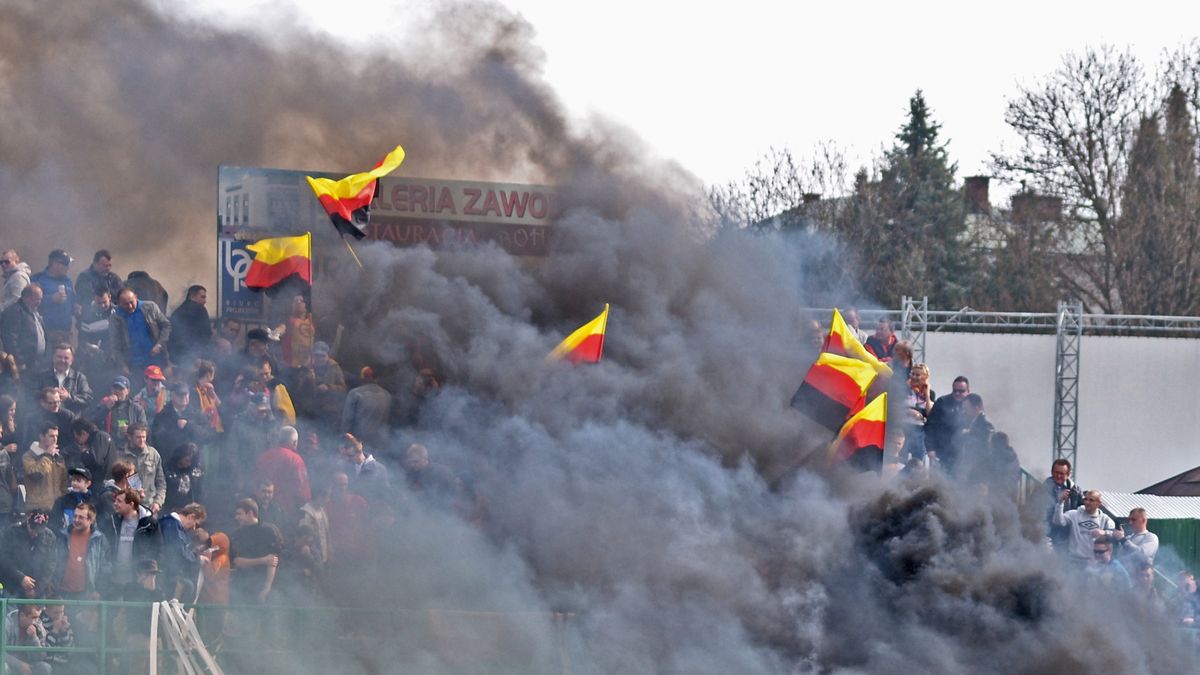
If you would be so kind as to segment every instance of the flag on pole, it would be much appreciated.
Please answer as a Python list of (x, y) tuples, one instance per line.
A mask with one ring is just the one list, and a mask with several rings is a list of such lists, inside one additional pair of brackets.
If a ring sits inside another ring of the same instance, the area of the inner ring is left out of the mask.
[(891, 378), (892, 369), (867, 350), (857, 338), (840, 313), (835, 307), (829, 332), (823, 344), (821, 351), (857, 359), (868, 363), (879, 373)]
[(606, 303), (604, 309), (601, 314), (575, 331), (565, 339), (547, 356), (546, 360), (551, 361), (564, 359), (576, 363), (597, 363), (601, 359), (610, 304)]
[(369, 219), (369, 208), (378, 188), (378, 179), (394, 171), (404, 161), (405, 153), (401, 145), (397, 147), (368, 172), (353, 174), (337, 181), (326, 178), (306, 177), (311, 187), (339, 233), (352, 235), (359, 240), (366, 236), (365, 229)]
[(246, 275), (245, 284), (250, 288), (260, 289), (276, 286), (292, 275), (296, 275), (311, 285), (311, 232), (299, 236), (263, 239), (245, 247), (256, 254)]
[(881, 469), (886, 435), (887, 407), (887, 393), (885, 392), (874, 398), (871, 402), (845, 422), (836, 439), (828, 448), (828, 463), (849, 462), (864, 469), (877, 470)]
[(791, 406), (799, 410), (818, 423), (834, 432), (838, 431), (849, 417), (861, 410), (865, 402), (865, 395), (878, 373), (868, 362), (829, 353), (821, 353), (805, 376), (802, 383), (792, 399)]

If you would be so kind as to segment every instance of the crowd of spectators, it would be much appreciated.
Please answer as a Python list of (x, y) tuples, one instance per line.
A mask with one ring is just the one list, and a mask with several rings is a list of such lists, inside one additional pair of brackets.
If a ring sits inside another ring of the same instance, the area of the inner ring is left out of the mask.
[[(46, 269), (36, 275), (11, 249), (0, 256), (4, 279), (0, 295), (0, 579), (9, 597), (38, 598), (44, 603), (12, 609), (6, 623), (10, 644), (52, 646), (95, 643), (100, 628), (90, 610), (53, 604), (58, 599), (178, 600), (213, 605), (321, 604), (370, 606), (377, 558), (388, 555), (388, 532), (406, 502), (453, 512), (478, 525), (479, 505), (466, 499), (461, 479), (420, 444), (406, 442), (395, 455), (377, 456), (440, 385), (432, 369), (421, 369), (402, 406), (367, 366), (350, 378), (318, 335), (305, 292), (291, 297), (288, 316), (276, 326), (248, 329), (230, 317), (215, 325), (207, 310), (207, 289), (193, 285), (169, 315), (167, 291), (145, 271), (132, 272), (124, 281), (113, 271), (113, 255), (101, 249), (71, 283), (72, 258), (62, 250), (51, 252)], [(263, 639), (255, 618), (238, 624), (238, 613), (202, 613), (200, 629), (213, 650), (228, 640)], [(13, 672), (89, 672), (96, 662), (27, 652), (8, 657)], [(108, 635), (133, 640), (147, 635), (150, 615), (129, 611), (113, 619)]]

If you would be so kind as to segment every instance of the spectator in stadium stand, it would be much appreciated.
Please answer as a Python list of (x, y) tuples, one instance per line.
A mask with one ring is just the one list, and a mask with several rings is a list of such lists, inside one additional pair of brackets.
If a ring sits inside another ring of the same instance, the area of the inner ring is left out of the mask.
[(0, 395), (0, 527), (6, 526), (16, 517), (20, 515), (19, 492), (21, 461), (19, 434), (16, 420), (17, 402), (12, 396)]
[(908, 456), (924, 458), (926, 454), (926, 447), (924, 439), (924, 426), (932, 409), (935, 394), (929, 385), (930, 371), (926, 364), (916, 364), (911, 367), (907, 383), (903, 392), (903, 414), (902, 418), (906, 435), (906, 443), (905, 452)]
[(886, 318), (882, 318), (878, 321), (875, 333), (865, 341), (864, 347), (872, 354), (882, 361), (887, 362), (891, 361), (897, 339), (893, 333), (891, 321)]
[(1138, 507), (1131, 510), (1128, 517), (1129, 533), (1124, 532), (1122, 528), (1118, 529), (1115, 537), (1118, 542), (1118, 560), (1131, 570), (1141, 563), (1147, 563), (1153, 566), (1159, 547), (1159, 539), (1155, 533), (1148, 531), (1148, 520), (1146, 508)]
[(144, 386), (133, 398), (133, 402), (145, 412), (146, 421), (152, 430), (152, 437), (156, 417), (167, 405), (168, 395), (165, 383), (166, 379), (161, 367), (154, 365), (149, 365), (143, 371)]
[(428, 449), (422, 444), (414, 443), (407, 448), (404, 463), (407, 487), (426, 502), (441, 505), (451, 503), (459, 498), (461, 487), (459, 480), (448, 467), (431, 461)]
[(55, 588), (66, 597), (78, 597), (85, 592), (105, 588), (111, 583), (111, 567), (109, 543), (102, 533), (95, 527), (96, 507), (89, 502), (81, 502), (75, 508), (71, 526), (62, 530), (58, 535), (58, 558)]
[(11, 575), (1, 580), (10, 595), (31, 598), (46, 591), (50, 586), (55, 573), (57, 545), (55, 535), (49, 526), (49, 509), (30, 508), (24, 520), (7, 527), (0, 536), (0, 550), (4, 551), (4, 557), (9, 566)]
[(32, 442), (29, 449), (22, 455), (22, 465), (26, 490), (26, 508), (50, 511), (59, 497), (66, 493), (66, 465), (57, 445), (59, 430), (53, 422), (45, 422), (38, 429), (38, 439)]
[(21, 379), (20, 373), (16, 363), (15, 357), (10, 353), (3, 351), (3, 345), (0, 343), (0, 395), (7, 395), (15, 399), (19, 398), (23, 395)]
[(193, 548), (191, 533), (205, 522), (207, 515), (205, 507), (197, 503), (190, 503), (178, 510), (169, 513), (158, 520), (162, 546), (159, 561), (162, 567), (162, 576), (159, 586), (171, 597), (189, 601), (193, 598), (194, 587), (188, 588), (197, 577), (200, 561)]
[(905, 444), (905, 432), (902, 426), (897, 425), (887, 430), (883, 455), (882, 476), (885, 483), (891, 481), (902, 471), (906, 464), (906, 457), (902, 451)]
[(253, 395), (249, 400), (246, 409), (234, 417), (231, 423), (226, 451), (227, 463), (220, 468), (222, 480), (232, 482), (236, 491), (244, 494), (253, 486), (252, 477), (246, 469), (254, 465), (259, 454), (270, 447), (276, 438), (280, 425), (273, 413), (269, 398), (264, 392)]
[(1020, 475), (1020, 461), (1011, 445), (1008, 434), (997, 431), (992, 434), (979, 457), (971, 463), (972, 473), (966, 477), (968, 484), (984, 487), (988, 494), (1015, 499)]
[[(340, 469), (346, 472), (350, 478), (349, 489), (363, 497), (373, 504), (392, 498), (389, 474), (386, 467), (375, 459), (366, 449), (363, 442), (353, 434), (345, 433), (340, 438), (339, 453), (344, 463)], [(428, 456), (426, 451), (426, 465), (421, 471), (428, 469)]]
[(139, 406), (135, 405), (129, 396), (130, 381), (126, 376), (118, 376), (113, 379), (110, 393), (100, 399), (85, 416), (96, 423), (98, 427), (112, 438), (119, 454), (128, 452), (129, 439), (128, 430), (133, 425), (147, 425), (145, 411)]
[(133, 289), (139, 297), (155, 303), (164, 313), (169, 303), (169, 295), (161, 283), (151, 277), (147, 272), (139, 270), (130, 273), (126, 279), (125, 286)]
[(295, 294), (292, 299), (290, 313), (285, 322), (276, 328), (280, 336), (280, 345), (284, 369), (289, 370), (305, 366), (309, 361), (314, 343), (316, 330), (306, 297), (302, 294)]
[(272, 590), (283, 547), (282, 535), (276, 526), (259, 522), (257, 504), (251, 499), (243, 499), (236, 504), (234, 517), (239, 526), (231, 535), (231, 555), (233, 571), (232, 584), (236, 602), (246, 604), (265, 603)]
[(287, 522), (283, 512), (275, 498), (276, 490), (273, 480), (265, 479), (259, 479), (253, 497), (258, 507), (258, 515), (261, 522), (273, 524), (283, 532), (289, 531), (291, 524)]
[(955, 433), (966, 425), (962, 419), (962, 403), (970, 392), (970, 385), (967, 377), (960, 375), (953, 380), (951, 393), (936, 398), (932, 409), (929, 414), (925, 427), (926, 447), (928, 451), (938, 452), (949, 445)]
[(242, 323), (237, 319), (233, 317), (223, 317), (219, 323), (219, 330), (216, 337), (225, 339), (230, 343), (231, 347), (239, 352), (244, 345), (242, 342)]
[(975, 465), (986, 452), (994, 429), (993, 425), (987, 418), (982, 397), (978, 394), (972, 393), (963, 400), (962, 419), (965, 425), (955, 436), (949, 447), (951, 452), (947, 455), (943, 451), (943, 456), (939, 457), (945, 471), (957, 476), (969, 476)]
[(345, 471), (337, 470), (332, 475), (331, 499), (326, 509), (330, 527), (329, 539), (330, 543), (327, 579), (332, 595), (340, 601), (351, 603), (355, 600), (367, 598), (371, 592), (370, 588), (363, 589), (363, 580), (372, 569), (375, 558), (375, 538), (377, 534), (371, 523), (372, 514), (366, 500), (361, 496), (349, 490), (349, 479)]
[(162, 510), (169, 511), (176, 510), (192, 502), (203, 503), (205, 495), (205, 472), (200, 460), (200, 451), (195, 443), (188, 442), (177, 446), (166, 464), (164, 471), (166, 482), (166, 498)]
[(41, 389), (47, 387), (57, 388), (61, 405), (76, 416), (81, 415), (93, 403), (93, 393), (86, 375), (74, 368), (74, 350), (68, 343), (57, 343), (53, 349), (51, 368), (41, 371), (33, 382), (34, 388)]
[(330, 346), (321, 340), (313, 344), (311, 359), (311, 366), (313, 373), (315, 393), (315, 410), (318, 417), (332, 425), (341, 413), (347, 388), (343, 371), (339, 363), (331, 357)]
[(1155, 568), (1148, 562), (1139, 562), (1132, 570), (1128, 570), (1131, 577), (1134, 592), (1151, 606), (1160, 609), (1166, 609), (1165, 599), (1156, 586), (1156, 575)]
[(276, 446), (262, 453), (256, 462), (256, 475), (259, 481), (271, 481), (275, 488), (275, 501), (289, 522), (298, 517), (299, 508), (311, 499), (311, 488), (305, 463), (302, 457), (296, 452), (299, 442), (298, 431), (292, 426), (283, 426), (279, 432)]
[(260, 371), (264, 360), (270, 361), (272, 374), (280, 372), (276, 358), (270, 352), (271, 340), (268, 331), (262, 328), (255, 328), (248, 331), (246, 335), (246, 344), (240, 355), (240, 368), (250, 367), (256, 371)]
[(14, 358), (19, 372), (25, 377), (33, 375), (46, 353), (47, 339), (39, 306), (42, 300), (42, 291), (40, 287), (31, 284), (24, 287), (20, 294), (19, 301), (10, 305), (0, 313), (0, 342)]
[(90, 298), (90, 303), (82, 308), (78, 321), (78, 335), (80, 343), (84, 343), (103, 348), (107, 346), (109, 334), (109, 322), (115, 310), (113, 296), (106, 286), (99, 286), (89, 295), (79, 295), (79, 299)]
[(67, 470), (78, 467), (86, 468), (93, 478), (104, 479), (113, 467), (113, 463), (116, 459), (116, 445), (113, 441), (113, 437), (96, 428), (90, 419), (78, 418), (71, 423), (71, 438), (62, 445), (62, 457), (67, 463)]
[(147, 444), (148, 430), (144, 422), (130, 425), (128, 432), (129, 441), (127, 451), (133, 456), (137, 469), (137, 474), (141, 476), (144, 498), (143, 502), (153, 514), (158, 514), (165, 500), (166, 482), (161, 456), (156, 448)]
[(149, 511), (141, 505), (141, 495), (131, 488), (123, 488), (113, 492), (112, 507), (109, 513), (98, 516), (97, 526), (111, 544), (112, 581), (117, 587), (134, 581), (134, 572), (136, 561), (151, 558), (156, 558), (159, 554), (161, 540), (157, 522)]
[[(228, 605), (231, 600), (230, 587), (232, 571), (231, 566), (229, 536), (222, 532), (212, 532), (209, 538), (209, 546), (201, 558), (201, 569), (203, 577), (203, 582), (196, 602), (203, 605)], [(226, 611), (209, 607), (199, 615), (199, 628), (203, 639), (210, 652), (219, 649), (226, 625), (228, 615)]]
[[(27, 434), (34, 434), (44, 423), (51, 423), (57, 426), (64, 441), (75, 418), (71, 412), (63, 408), (59, 392), (56, 387), (47, 387), (39, 390), (36, 394), (38, 407), (31, 411), (24, 421), (24, 430)], [(22, 440), (27, 447), (37, 437), (28, 435)]]
[(117, 297), (117, 308), (110, 322), (110, 338), (112, 342), (112, 352), (121, 363), (133, 373), (141, 374), (147, 365), (157, 365), (161, 367), (167, 365), (167, 346), (171, 332), (171, 323), (156, 303), (140, 300), (134, 290), (128, 287), (121, 290)]
[[(1094, 559), (1092, 543), (1100, 537), (1111, 538), (1117, 526), (1101, 509), (1101, 493), (1095, 489), (1085, 493), (1083, 506), (1071, 511), (1064, 511), (1064, 505), (1069, 494), (1066, 490), (1060, 493), (1060, 499), (1054, 515), (1054, 524), (1061, 526), (1068, 526), (1070, 530), (1070, 538), (1068, 548), (1069, 559), (1081, 568)], [(1111, 561), (1112, 544), (1110, 539), (1107, 561)]]
[(808, 344), (818, 352), (820, 351), (825, 339), (825, 332), (818, 320), (814, 319), (808, 319), (803, 322), (803, 334), (804, 342)]
[(893, 381), (907, 387), (913, 366), (913, 355), (911, 347), (907, 341), (898, 341), (893, 351), (893, 358), (890, 364), (893, 372)]
[(1183, 570), (1177, 575), (1176, 590), (1168, 602), (1168, 606), (1172, 616), (1182, 625), (1193, 626), (1200, 617), (1200, 598), (1197, 594), (1197, 583), (1194, 573), (1189, 570)]
[(1085, 568), (1087, 581), (1097, 587), (1104, 589), (1128, 589), (1132, 587), (1132, 581), (1129, 574), (1124, 567), (1113, 559), (1114, 541), (1108, 534), (1096, 536), (1089, 545), (1092, 555)]
[(374, 369), (368, 366), (361, 369), (361, 384), (350, 391), (346, 397), (341, 416), (340, 432), (353, 434), (357, 438), (374, 447), (380, 447), (385, 438), (393, 402), (391, 394), (377, 383)]
[[(77, 646), (64, 603), (58, 602), (63, 599), (58, 593), (46, 598), (48, 602), (43, 611), (41, 619), (43, 629), (46, 631), (46, 646), (50, 648), (69, 648)], [(71, 669), (72, 655), (63, 653), (51, 653), (47, 658), (54, 672), (66, 675), (78, 671)]]
[(144, 505), (144, 494), (141, 484), (141, 478), (137, 473), (136, 465), (130, 457), (126, 456), (115, 460), (109, 474), (109, 478), (105, 480), (101, 489), (99, 499), (104, 502), (111, 504), (118, 492), (129, 489), (137, 493), (139, 497), (139, 505)]
[(853, 334), (859, 342), (864, 344), (869, 337), (866, 331), (862, 330), (861, 325), (860, 317), (856, 307), (849, 307), (843, 314), (843, 318)]
[(424, 367), (419, 369), (412, 386), (407, 391), (407, 396), (400, 397), (394, 414), (397, 424), (404, 425), (413, 425), (417, 423), (420, 412), (425, 403), (440, 393), (440, 384), (432, 368)]
[(168, 385), (169, 401), (156, 418), (152, 426), (152, 437), (156, 445), (173, 454), (178, 448), (189, 443), (203, 446), (208, 444), (213, 438), (206, 420), (198, 417), (198, 411), (190, 406), (190, 387), (182, 381), (176, 381)]
[(50, 253), (47, 267), (29, 280), (42, 288), (44, 300), (40, 310), (43, 316), (48, 343), (54, 344), (70, 342), (77, 303), (75, 289), (68, 275), (68, 268), (73, 259), (63, 249), (56, 249)]
[(312, 532), (313, 539), (310, 544), (315, 558), (322, 569), (328, 563), (330, 547), (330, 525), (327, 510), (331, 496), (331, 485), (327, 482), (313, 487), (313, 498), (301, 508), (301, 516), (299, 522), (299, 528), (306, 528)]
[(194, 410), (205, 423), (212, 434), (219, 434), (225, 432), (220, 415), (221, 399), (217, 394), (215, 385), (216, 369), (214, 362), (207, 360), (198, 360), (192, 382), (192, 395), (191, 399)]
[(169, 316), (173, 329), (168, 347), (172, 360), (188, 368), (196, 358), (211, 358), (213, 331), (211, 318), (206, 307), (207, 299), (207, 289), (200, 285), (192, 285), (187, 289), (185, 301)]
[[(46, 647), (46, 632), (41, 621), (42, 608), (38, 605), (27, 604), (18, 606), (10, 610), (5, 618), (6, 644), (22, 647)], [(45, 652), (33, 651), (23, 651), (5, 654), (6, 672), (22, 675), (49, 675), (53, 672), (51, 664), (47, 661)]]
[(21, 261), (19, 256), (15, 250), (9, 249), (0, 254), (0, 269), (3, 273), (3, 285), (0, 289), (0, 311), (6, 310), (19, 301), (25, 288), (30, 285), (31, 271), (29, 265)]
[[(160, 562), (152, 558), (136, 560), (135, 567), (135, 581), (121, 588), (119, 595), (120, 601), (142, 603), (144, 607), (127, 607), (124, 616), (124, 629), (121, 633), (126, 641), (124, 646), (131, 649), (145, 650), (150, 633), (152, 612), (150, 604), (167, 600), (171, 597), (165, 583), (160, 577)], [(148, 658), (145, 654), (134, 653), (128, 657), (128, 661), (122, 672), (132, 673), (149, 672)]]
[(1083, 492), (1071, 481), (1071, 463), (1063, 457), (1052, 461), (1051, 475), (1043, 482), (1042, 501), (1050, 543), (1055, 550), (1063, 554), (1068, 554), (1071, 537), (1070, 526), (1055, 525), (1055, 515), (1061, 501), (1065, 512), (1070, 512), (1083, 506)]
[(106, 289), (114, 301), (124, 285), (119, 276), (112, 271), (112, 257), (109, 251), (102, 249), (95, 252), (92, 263), (89, 268), (80, 273), (75, 281), (76, 297), (81, 298), (94, 297), (100, 287)]
[(78, 505), (84, 502), (88, 502), (99, 511), (98, 496), (92, 492), (92, 475), (86, 468), (80, 467), (68, 469), (68, 491), (56, 501), (51, 511), (51, 525), (56, 529), (69, 527), (74, 519), (74, 512)]
[(290, 425), (294, 425), (296, 421), (296, 409), (289, 392), (283, 381), (275, 377), (276, 372), (270, 359), (265, 359), (261, 362), (259, 375), (265, 389), (270, 395), (273, 409), (281, 420)]

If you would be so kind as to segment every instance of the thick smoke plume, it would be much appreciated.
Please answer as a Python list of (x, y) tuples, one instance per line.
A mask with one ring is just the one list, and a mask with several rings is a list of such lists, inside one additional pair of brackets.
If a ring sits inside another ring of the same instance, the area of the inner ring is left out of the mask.
[[(175, 283), (208, 278), (216, 259), (193, 254), (212, 248), (217, 164), (356, 170), (398, 141), (407, 147), (407, 175), (553, 183), (572, 207), (556, 226), (551, 256), (533, 266), (491, 248), (447, 253), (364, 245), (362, 273), (349, 268), (314, 290), (319, 325), (347, 327), (341, 359), (345, 365), (373, 364), (398, 391), (412, 382), (417, 362), (434, 366), (447, 385), (379, 455), (393, 458), (414, 440), (466, 476), (486, 516), (480, 529), (404, 498), (384, 555), (386, 582), (372, 586), (372, 600), (399, 612), (388, 636), (342, 654), (339, 672), (755, 673), (1184, 672), (1193, 669), (1178, 635), (1137, 602), (1098, 595), (1056, 567), (1050, 554), (1024, 536), (1014, 507), (959, 492), (953, 484), (879, 486), (874, 482), (785, 470), (812, 465), (823, 442), (785, 404), (814, 353), (800, 343), (797, 308), (846, 300), (810, 292), (809, 261), (838, 250), (833, 242), (713, 231), (702, 214), (699, 183), (675, 167), (641, 162), (636, 140), (603, 125), (575, 129), (543, 79), (533, 31), (523, 20), (490, 3), (440, 7), (403, 55), (350, 53), (296, 28), (282, 28), (271, 38), (169, 18), (146, 4), (110, 1), (47, 7), (34, 2), (9, 2), (0, 29), (0, 183), (4, 246), (41, 254), (61, 244), (80, 257), (101, 246), (115, 250), (118, 269), (144, 268)], [(583, 368), (544, 364), (543, 357), (565, 333), (597, 313), (605, 301), (613, 304), (604, 364)], [(439, 630), (423, 629), (427, 609), (463, 611), (440, 616)], [(435, 636), (458, 635), (449, 647)]]

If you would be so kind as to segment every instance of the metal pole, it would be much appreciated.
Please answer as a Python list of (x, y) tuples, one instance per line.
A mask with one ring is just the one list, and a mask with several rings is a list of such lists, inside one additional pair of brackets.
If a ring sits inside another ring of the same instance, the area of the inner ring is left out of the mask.
[(927, 296), (921, 298), (920, 303), (913, 297), (903, 295), (901, 314), (901, 339), (908, 342), (912, 350), (914, 363), (926, 363), (926, 336), (928, 329), (928, 300)]
[(1084, 310), (1080, 301), (1058, 302), (1056, 322), (1056, 343), (1055, 398), (1052, 459), (1063, 458), (1071, 462), (1073, 473), (1078, 477), (1077, 450), (1078, 412), (1078, 395), (1080, 352)]
[(107, 675), (108, 659), (108, 647), (107, 643), (108, 635), (108, 620), (107, 603), (101, 602), (99, 609), (100, 625), (99, 629), (100, 633), (100, 638), (99, 659), (100, 657), (99, 671), (100, 675)]

